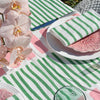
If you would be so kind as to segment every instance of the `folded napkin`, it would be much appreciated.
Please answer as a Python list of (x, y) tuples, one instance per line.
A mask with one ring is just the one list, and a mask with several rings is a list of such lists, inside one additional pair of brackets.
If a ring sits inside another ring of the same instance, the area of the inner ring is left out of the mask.
[(6, 99), (7, 100), (24, 100), (24, 99), (20, 94), (16, 94)]
[(69, 6), (65, 4), (60, 0), (27, 0), (29, 1), (29, 5), (31, 13), (30, 18), (32, 23), (31, 28), (34, 28), (43, 24), (50, 21), (61, 17), (73, 11), (76, 11), (74, 9)]
[(87, 12), (77, 17), (76, 17), (73, 19), (67, 22), (65, 22), (60, 25), (55, 27), (50, 30), (50, 33), (56, 37), (58, 39), (59, 39), (64, 46), (67, 46), (87, 36), (99, 29), (100, 29), (100, 15), (93, 10), (92, 9)]
[(96, 11), (96, 12), (100, 14), (100, 0), (83, 0), (78, 4), (76, 5), (74, 9), (76, 9), (78, 11), (82, 13), (84, 13), (90, 9), (92, 9)]

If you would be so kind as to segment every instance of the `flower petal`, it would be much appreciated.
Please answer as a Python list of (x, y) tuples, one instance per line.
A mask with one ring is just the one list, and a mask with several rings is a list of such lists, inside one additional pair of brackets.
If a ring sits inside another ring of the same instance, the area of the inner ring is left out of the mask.
[(10, 64), (13, 64), (17, 57), (18, 57), (17, 54), (17, 49), (13, 49), (13, 50), (10, 57)]
[(8, 25), (4, 24), (0, 29), (0, 36), (3, 37), (11, 37), (11, 34), (13, 34), (13, 30), (14, 26), (12, 25)]
[(26, 15), (29, 16), (31, 14), (30, 11), (28, 4), (28, 0), (18, 0), (16, 1), (20, 2), (22, 9), (20, 11), (21, 13)]
[(18, 23), (18, 26), (20, 26), (23, 33), (28, 33), (26, 32), (30, 30), (31, 22), (31, 21), (28, 16), (27, 16), (23, 14), (22, 14), (16, 19)]
[(28, 36), (21, 36), (15, 40), (15, 47), (20, 47), (20, 46), (24, 48), (28, 46), (31, 40), (32, 39)]
[(3, 13), (6, 9), (7, 7), (8, 9), (10, 2), (11, 4), (11, 0), (0, 0), (0, 12)]
[(15, 20), (19, 15), (19, 13), (15, 12), (17, 11), (11, 10), (7, 13), (4, 13), (5, 18), (10, 21), (14, 26), (15, 24)]
[(24, 51), (20, 54), (26, 58), (32, 51), (32, 49), (31, 48), (28, 48), (24, 49)]
[(4, 38), (5, 45), (8, 49), (9, 47), (9, 50), (15, 47), (15, 42), (14, 41), (16, 40), (9, 38)]
[(3, 44), (1, 47), (0, 45), (0, 59), (4, 58), (6, 56), (7, 52), (7, 46), (6, 48)]

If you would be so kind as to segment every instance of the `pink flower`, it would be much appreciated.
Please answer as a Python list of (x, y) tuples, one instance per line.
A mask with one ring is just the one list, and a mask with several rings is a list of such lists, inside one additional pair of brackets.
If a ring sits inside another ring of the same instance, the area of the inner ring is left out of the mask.
[[(7, 20), (5, 21), (0, 29), (0, 36), (6, 39), (5, 40), (6, 43), (8, 44), (12, 44), (11, 43), (20, 39), (20, 37), (23, 41), (22, 36), (24, 38), (28, 37), (26, 38), (30, 38), (31, 37), (31, 33), (30, 28), (31, 22), (29, 18), (28, 17), (28, 16), (21, 14), (23, 15), (19, 15), (14, 21), (12, 17), (12, 20)], [(5, 46), (9, 47), (12, 45), (7, 45)], [(9, 43), (6, 42), (7, 41), (9, 41)]]
[(24, 61), (25, 59), (32, 51), (32, 49), (30, 48), (25, 48), (25, 49), (21, 47), (20, 47), (13, 49), (13, 50), (11, 54), (10, 61), (10, 63), (9, 67), (13, 68), (14, 67), (19, 65), (21, 61), (22, 63), (23, 59)]
[(9, 10), (14, 10), (21, 13), (25, 14), (29, 16), (30, 15), (30, 11), (28, 5), (28, 0), (1, 0), (0, 3), (0, 10), (2, 13), (5, 12), (9, 12)]
[[(31, 40), (31, 36), (29, 35), (25, 35), (18, 37), (11, 40), (10, 40), (7, 38), (5, 38), (5, 41), (4, 39), (6, 47), (8, 47), (10, 51), (10, 48), (12, 50), (14, 48), (21, 47), (26, 48), (29, 44)], [(30, 32), (31, 32), (31, 31), (30, 30)]]
[(11, 10), (7, 13), (4, 13), (5, 20), (7, 20), (11, 21), (12, 19), (12, 22), (16, 20), (15, 19), (21, 14), (13, 10)]

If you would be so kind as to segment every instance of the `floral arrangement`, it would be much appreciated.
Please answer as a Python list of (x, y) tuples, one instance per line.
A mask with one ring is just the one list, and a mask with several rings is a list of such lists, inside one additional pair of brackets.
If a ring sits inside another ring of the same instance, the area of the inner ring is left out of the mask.
[[(7, 66), (12, 67), (16, 66), (28, 56), (32, 51), (32, 50), (33, 49), (29, 48), (29, 44), (31, 40), (32, 32), (30, 30), (31, 20), (30, 22), (29, 15), (31, 14), (28, 6), (28, 0), (1, 0), (0, 3), (0, 13), (2, 13), (4, 17), (4, 21), (2, 20), (0, 20), (0, 67), (2, 67), (6, 65)], [(9, 61), (6, 59), (8, 54), (10, 54), (10, 59)]]

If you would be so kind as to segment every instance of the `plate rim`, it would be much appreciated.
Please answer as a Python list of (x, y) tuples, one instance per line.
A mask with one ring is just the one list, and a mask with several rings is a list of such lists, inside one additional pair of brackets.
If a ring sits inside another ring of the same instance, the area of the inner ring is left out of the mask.
[[(56, 21), (50, 25), (48, 29), (47, 28), (46, 39), (48, 44), (51, 50), (60, 55), (64, 57), (65, 57), (76, 60), (88, 60), (95, 59), (99, 57), (100, 57), (100, 52), (100, 51), (97, 52), (90, 55), (87, 55), (83, 56), (85, 55), (79, 56), (73, 56), (69, 54), (65, 53), (67, 52), (62, 51), (60, 52), (55, 50), (51, 45), (48, 38), (49, 38), (48, 35), (49, 37), (48, 33), (49, 34), (53, 35), (50, 33), (50, 30), (53, 26), (54, 28), (55, 23), (56, 23), (61, 20), (65, 19), (65, 17), (68, 17), (66, 18), (70, 17), (68, 14), (67, 16), (61, 18)], [(80, 15), (80, 13), (76, 11), (73, 13), (79, 13)], [(99, 54), (98, 56), (95, 56), (95, 54)], [(65, 54), (62, 54), (63, 53)]]

